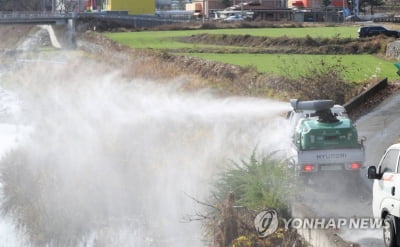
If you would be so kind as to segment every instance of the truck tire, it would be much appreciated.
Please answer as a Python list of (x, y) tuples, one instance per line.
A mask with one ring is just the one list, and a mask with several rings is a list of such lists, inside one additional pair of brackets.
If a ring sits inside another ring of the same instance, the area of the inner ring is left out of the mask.
[(387, 214), (384, 219), (383, 232), (383, 239), (386, 247), (397, 247), (396, 236), (395, 227), (396, 221), (398, 221), (399, 220), (395, 217), (389, 214)]
[(305, 186), (312, 185), (312, 183), (313, 183), (311, 174), (300, 174), (302, 181), (302, 182)]

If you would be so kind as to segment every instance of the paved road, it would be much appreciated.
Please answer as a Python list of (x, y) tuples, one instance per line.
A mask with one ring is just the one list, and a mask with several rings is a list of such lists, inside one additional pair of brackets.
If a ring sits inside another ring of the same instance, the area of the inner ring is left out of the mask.
[[(382, 103), (372, 112), (362, 117), (356, 122), (359, 133), (360, 136), (364, 136), (368, 139), (365, 143), (366, 151), (366, 161), (365, 166), (373, 165), (377, 165), (383, 153), (390, 145), (399, 141), (400, 134), (399, 130), (400, 122), (400, 93), (396, 93), (387, 99)], [(363, 246), (383, 246), (382, 232), (379, 228), (379, 230), (360, 232), (347, 233), (343, 235), (344, 238), (356, 240)], [(364, 181), (368, 186), (369, 197), (372, 198), (371, 191), (372, 182), (366, 178), (366, 173), (367, 169), (364, 169), (362, 175)], [(368, 208), (360, 208), (360, 212), (372, 215), (372, 209), (371, 202), (368, 203)]]
[[(324, 182), (325, 186), (316, 186), (308, 187), (303, 196), (304, 203), (312, 209), (319, 217), (352, 218), (372, 218), (372, 195), (371, 188), (372, 182), (366, 178), (366, 169), (363, 169), (361, 174), (364, 184), (363, 188), (359, 189), (349, 186), (340, 177), (333, 179), (327, 178)], [(366, 161), (365, 166), (376, 165), (387, 147), (399, 140), (400, 134), (399, 130), (400, 122), (400, 92), (389, 97), (370, 113), (360, 118), (356, 123), (360, 137), (364, 136), (368, 139), (365, 143), (366, 153)], [(344, 239), (351, 242), (356, 243), (363, 247), (377, 247), (384, 246), (382, 238), (382, 230), (369, 228), (360, 230), (341, 228), (338, 234)]]
[(376, 165), (387, 147), (400, 140), (400, 133), (399, 129), (400, 123), (400, 92), (388, 98), (382, 103), (372, 112), (362, 117), (356, 122), (360, 137), (364, 135), (367, 139), (366, 144), (366, 165)]

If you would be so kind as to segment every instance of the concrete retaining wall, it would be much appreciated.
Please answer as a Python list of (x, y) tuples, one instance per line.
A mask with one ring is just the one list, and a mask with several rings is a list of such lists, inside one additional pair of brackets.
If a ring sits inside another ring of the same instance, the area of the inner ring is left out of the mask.
[(378, 82), (364, 92), (360, 94), (352, 99), (347, 103), (344, 106), (348, 113), (350, 113), (359, 107), (364, 103), (370, 98), (388, 85), (388, 81), (387, 78), (384, 79)]
[[(335, 229), (297, 229), (298, 234), (302, 236), (311, 246), (316, 247), (359, 247), (359, 244), (352, 243), (345, 241), (339, 236), (337, 234)], [(299, 203), (292, 203), (292, 217), (297, 218), (316, 217), (316, 214), (307, 207)]]

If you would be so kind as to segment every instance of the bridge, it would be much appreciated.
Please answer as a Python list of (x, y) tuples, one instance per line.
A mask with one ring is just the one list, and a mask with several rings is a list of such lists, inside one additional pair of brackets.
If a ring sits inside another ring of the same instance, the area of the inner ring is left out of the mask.
[(152, 15), (130, 15), (122, 13), (99, 12), (89, 13), (65, 13), (43, 12), (0, 12), (0, 24), (67, 24), (72, 21), (74, 27), (77, 20), (87, 21), (88, 20), (106, 20), (134, 27), (145, 27), (176, 23), (191, 21), (187, 18), (177, 19)]
[(73, 19), (71, 14), (62, 14), (47, 12), (0, 12), (0, 24), (56, 24), (67, 23), (69, 19)]
[[(110, 26), (119, 27), (136, 28), (157, 26), (165, 24), (170, 24), (180, 22), (185, 22), (192, 21), (188, 18), (177, 19), (154, 15), (130, 15), (125, 11), (118, 11), (116, 12), (105, 12), (83, 13), (65, 13), (43, 12), (0, 12), (0, 25), (13, 24), (47, 25), (44, 27), (49, 33), (51, 39), (54, 46), (59, 48), (64, 47), (75, 47), (75, 40), (76, 26), (82, 24), (80, 23), (89, 24), (86, 28), (99, 31), (102, 26)], [(53, 31), (58, 29), (58, 32)]]

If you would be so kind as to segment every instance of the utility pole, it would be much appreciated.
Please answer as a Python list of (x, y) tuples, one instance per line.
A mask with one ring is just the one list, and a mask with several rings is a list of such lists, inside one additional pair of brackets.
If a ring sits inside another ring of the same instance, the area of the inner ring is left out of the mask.
[(202, 4), (203, 13), (202, 22), (204, 23), (205, 22), (206, 10), (206, 0), (203, 0), (203, 6)]
[(208, 0), (203, 0), (203, 24), (205, 21), (206, 15), (208, 18)]
[(346, 20), (346, 15), (345, 8), (346, 4), (345, 6), (345, 1), (343, 0), (342, 4), (343, 2), (343, 9), (342, 7), (343, 15), (343, 22), (347, 21)]
[(354, 14), (357, 18), (359, 14), (359, 0), (354, 0), (354, 4), (353, 8)]
[(209, 18), (209, 0), (206, 0), (206, 17)]

